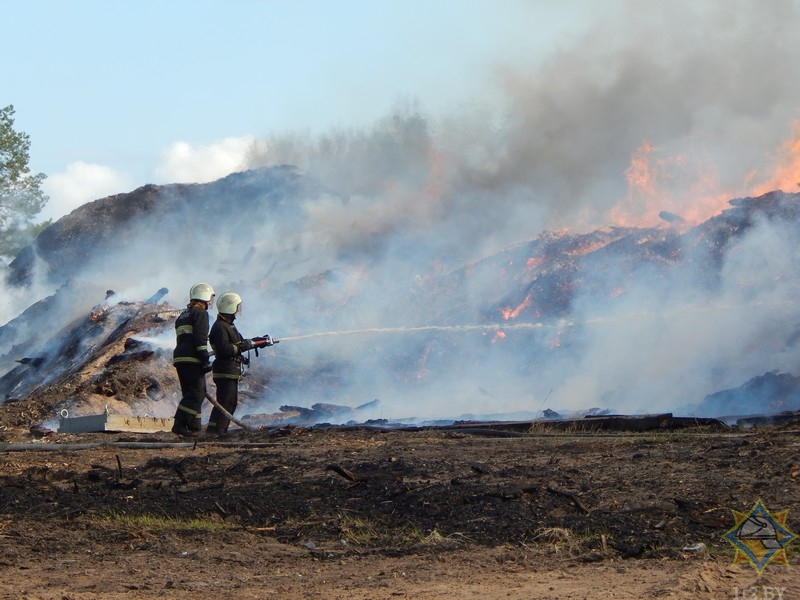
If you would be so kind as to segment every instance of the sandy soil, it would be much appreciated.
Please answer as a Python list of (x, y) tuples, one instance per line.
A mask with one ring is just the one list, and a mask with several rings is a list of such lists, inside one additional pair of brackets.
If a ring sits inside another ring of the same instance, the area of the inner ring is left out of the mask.
[(485, 430), (470, 432), (444, 429), (389, 431), (360, 428), (288, 429), (237, 433), (227, 438), (184, 441), (171, 434), (55, 434), (36, 438), (25, 432), (5, 431), (0, 448), (0, 596), (14, 599), (165, 598), (510, 598), (800, 598), (798, 542), (786, 546), (789, 565), (768, 564), (760, 577), (751, 564), (734, 564), (734, 547), (722, 537), (734, 524), (732, 509), (747, 513), (760, 498), (771, 512), (788, 510), (787, 528), (800, 532), (800, 430), (776, 428), (725, 433), (701, 431), (634, 434), (515, 434)]

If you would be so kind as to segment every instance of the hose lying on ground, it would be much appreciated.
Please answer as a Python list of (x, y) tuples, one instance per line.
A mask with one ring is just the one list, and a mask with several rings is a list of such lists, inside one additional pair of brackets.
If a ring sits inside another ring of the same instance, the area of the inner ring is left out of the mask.
[(251, 431), (253, 428), (237, 419), (232, 415), (214, 399), (210, 393), (206, 392), (205, 396), (208, 401), (214, 406), (222, 412), (226, 417), (239, 426), (245, 430)]

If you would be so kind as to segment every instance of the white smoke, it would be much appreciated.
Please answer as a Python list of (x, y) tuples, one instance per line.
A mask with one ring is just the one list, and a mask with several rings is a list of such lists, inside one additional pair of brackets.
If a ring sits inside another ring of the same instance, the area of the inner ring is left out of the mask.
[(195, 146), (183, 141), (174, 142), (163, 152), (162, 161), (155, 174), (158, 182), (171, 183), (203, 183), (212, 181), (236, 171), (245, 170), (250, 156), (255, 153), (262, 153), (266, 151), (266, 146), (251, 136), (231, 137), (207, 145)]
[[(606, 15), (577, 43), (529, 69), (498, 66), (496, 79), (508, 98), (502, 118), (485, 109), (434, 122), (416, 106), (403, 106), (371, 131), (339, 131), (314, 142), (297, 138), (270, 140), (267, 153), (253, 164), (292, 162), (313, 173), (342, 194), (336, 200), (310, 206), (306, 235), (317, 257), (361, 250), (370, 253), (371, 278), (406, 281), (477, 259), (553, 227), (584, 229), (625, 221), (654, 226), (660, 209), (699, 221), (719, 212), (729, 198), (746, 194), (760, 180), (769, 179), (777, 148), (791, 135), (799, 84), (786, 76), (800, 52), (792, 25), (798, 16), (796, 5), (782, 2), (776, 11), (751, 2), (697, 6), (681, 2), (659, 6), (625, 3)], [(571, 315), (576, 322), (593, 323), (581, 329), (582, 358), (550, 361), (543, 372), (522, 379), (501, 360), (484, 357), (468, 372), (444, 377), (419, 399), (396, 399), (409, 412), (430, 414), (448, 401), (431, 402), (431, 397), (451, 394), (461, 411), (488, 406), (535, 409), (546, 394), (554, 405), (575, 409), (599, 405), (634, 411), (675, 408), (697, 402), (707, 393), (737, 385), (769, 369), (790, 369), (798, 355), (775, 330), (779, 323), (793, 322), (797, 313), (784, 303), (786, 274), (781, 280), (782, 293), (763, 285), (746, 286), (756, 301), (742, 297), (741, 274), (753, 270), (740, 260), (774, 261), (776, 243), (791, 244), (766, 225), (754, 230), (727, 260), (721, 291), (711, 296), (688, 280), (648, 278), (615, 303), (613, 319), (597, 308)], [(633, 190), (624, 176), (645, 142), (648, 146), (649, 187)], [(397, 315), (388, 297), (373, 292), (369, 326)], [(373, 381), (375, 391), (393, 389), (390, 376), (377, 383), (376, 372), (357, 374), (361, 382)], [(486, 297), (487, 288), (477, 288), (474, 297)], [(430, 318), (422, 312), (408, 326)]]
[(769, 371), (795, 372), (800, 350), (790, 341), (800, 327), (800, 314), (795, 301), (800, 272), (797, 266), (797, 230), (794, 224), (763, 221), (726, 252), (719, 285), (706, 291), (705, 281), (671, 275), (646, 278), (615, 301), (613, 314), (606, 312), (607, 305), (586, 306), (574, 315), (577, 321), (586, 323), (581, 342), (583, 360), (558, 372), (558, 381), (554, 380), (553, 402), (561, 406), (580, 408), (599, 403), (627, 412), (685, 411), (713, 392), (738, 387), (751, 378)]
[(50, 198), (38, 217), (41, 221), (56, 220), (82, 205), (92, 200), (125, 190), (130, 189), (132, 183), (131, 178), (106, 166), (78, 161), (68, 165), (65, 172), (50, 174), (42, 185), (42, 189)]
[[(497, 265), (469, 279), (470, 266), (552, 229), (585, 230), (624, 222), (655, 227), (660, 209), (698, 220), (720, 212), (729, 198), (743, 195), (770, 176), (776, 149), (791, 134), (800, 84), (791, 74), (800, 56), (795, 2), (608, 2), (591, 27), (558, 47), (549, 58), (494, 65), (492, 96), (503, 104), (472, 102), (442, 118), (427, 114), (420, 103), (403, 103), (371, 127), (333, 130), (322, 136), (274, 135), (267, 140), (231, 139), (201, 148), (178, 142), (166, 151), (160, 181), (201, 183), (244, 168), (289, 164), (318, 179), (324, 190), (301, 200), (290, 216), (231, 213), (219, 197), (219, 212), (197, 215), (202, 234), (189, 242), (173, 233), (192, 228), (185, 214), (135, 228), (136, 254), (105, 260), (95, 277), (135, 298), (167, 285), (171, 304), (182, 307), (190, 284), (208, 280), (219, 292), (232, 288), (246, 299), (239, 327), (248, 336), (270, 333), (278, 338), (373, 329), (377, 332), (288, 341), (271, 351), (275, 370), (332, 367), (337, 382), (323, 399), (355, 405), (380, 397), (383, 417), (453, 417), (465, 413), (482, 413), (600, 406), (629, 411), (668, 409), (699, 401), (705, 394), (738, 384), (769, 369), (791, 369), (798, 357), (781, 328), (795, 323), (796, 247), (789, 228), (762, 223), (726, 255), (720, 284), (711, 292), (689, 276), (642, 275), (612, 304), (578, 296), (567, 324), (548, 323), (536, 331), (507, 329), (507, 339), (491, 343), (492, 331), (397, 331), (429, 325), (509, 324), (487, 311), (504, 297), (505, 273), (525, 273), (522, 264)], [(558, 337), (569, 338), (577, 352), (555, 351), (535, 363), (504, 348), (543, 347)], [(265, 397), (265, 411), (292, 400), (309, 406), (320, 391), (298, 387), (291, 398)], [(632, 159), (647, 159), (646, 185), (633, 182)], [(387, 352), (408, 360), (380, 365)]]

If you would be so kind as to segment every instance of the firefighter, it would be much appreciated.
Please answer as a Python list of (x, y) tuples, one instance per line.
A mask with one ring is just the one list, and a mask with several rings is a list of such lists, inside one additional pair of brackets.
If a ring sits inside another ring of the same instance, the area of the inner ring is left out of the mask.
[[(241, 314), (242, 299), (236, 292), (224, 292), (217, 300), (217, 318), (211, 328), (209, 338), (214, 354), (212, 378), (216, 386), (216, 400), (232, 416), (238, 404), (238, 384), (243, 372), (243, 368), (250, 360), (242, 354), (252, 349), (270, 346), (274, 343), (270, 336), (245, 339), (234, 324), (236, 317)], [(231, 420), (216, 405), (212, 410), (206, 430), (207, 434), (226, 435)]]
[(173, 364), (176, 368), (181, 388), (182, 396), (176, 410), (172, 432), (184, 436), (194, 436), (201, 431), (201, 407), (206, 395), (206, 373), (211, 371), (210, 357), (208, 345), (209, 325), (208, 307), (212, 305), (215, 294), (211, 285), (204, 283), (196, 283), (189, 291), (190, 300), (186, 308), (175, 321), (176, 339), (176, 346), (173, 353)]

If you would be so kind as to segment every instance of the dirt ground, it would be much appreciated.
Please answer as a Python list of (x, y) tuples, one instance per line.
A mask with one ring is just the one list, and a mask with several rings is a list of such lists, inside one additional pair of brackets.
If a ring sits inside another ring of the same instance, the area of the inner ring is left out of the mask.
[(462, 430), (455, 428), (393, 430), (336, 427), (240, 431), (222, 439), (183, 440), (172, 434), (38, 434), (9, 429), (0, 434), (0, 596), (13, 599), (221, 598), (351, 599), (540, 598), (800, 598), (800, 541), (787, 546), (788, 565), (768, 564), (760, 576), (751, 564), (734, 564), (735, 547), (722, 536), (734, 526), (733, 510), (747, 513), (760, 498), (771, 512), (788, 510), (787, 529), (800, 532), (800, 428), (769, 428), (727, 432), (695, 430), (632, 434), (509, 432), (486, 429)]

